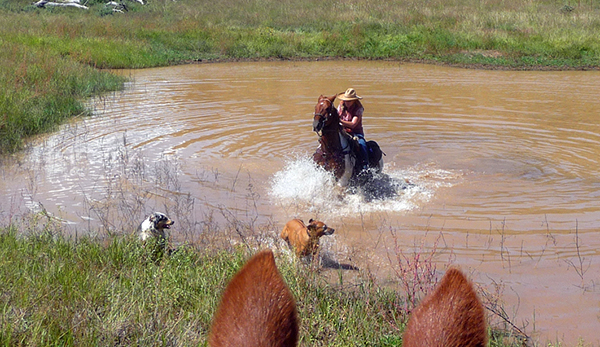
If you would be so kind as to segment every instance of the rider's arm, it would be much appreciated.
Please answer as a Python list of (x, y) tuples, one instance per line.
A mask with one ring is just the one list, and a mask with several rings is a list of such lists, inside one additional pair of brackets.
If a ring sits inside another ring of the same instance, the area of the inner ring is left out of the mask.
[(354, 130), (356, 126), (357, 126), (359, 121), (359, 117), (357, 116), (353, 116), (351, 121), (348, 121), (340, 120), (340, 123), (345, 127)]
[(352, 114), (352, 117), (350, 121), (345, 121), (347, 120), (340, 119), (340, 124), (345, 127), (350, 129), (354, 131), (355, 129), (359, 124), (362, 116), (363, 111), (362, 107), (355, 110), (356, 114)]

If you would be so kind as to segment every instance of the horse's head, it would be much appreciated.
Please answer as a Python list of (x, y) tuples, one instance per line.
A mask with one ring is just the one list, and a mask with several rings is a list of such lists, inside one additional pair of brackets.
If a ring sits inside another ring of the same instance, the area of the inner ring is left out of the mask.
[(337, 124), (339, 120), (339, 116), (336, 109), (333, 105), (336, 95), (330, 97), (326, 97), (321, 95), (318, 100), (315, 109), (313, 121), (313, 129), (320, 137), (322, 134), (323, 128), (329, 125), (333, 124)]

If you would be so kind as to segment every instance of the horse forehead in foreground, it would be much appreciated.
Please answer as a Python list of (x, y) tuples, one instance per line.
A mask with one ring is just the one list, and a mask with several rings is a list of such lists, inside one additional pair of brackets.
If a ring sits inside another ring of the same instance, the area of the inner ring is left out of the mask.
[(252, 257), (240, 271), (235, 275), (226, 288), (212, 325), (209, 340), (210, 347), (229, 346), (287, 346), (296, 346), (298, 341), (299, 327), (295, 301), (291, 293), (277, 269), (272, 251), (265, 250)]

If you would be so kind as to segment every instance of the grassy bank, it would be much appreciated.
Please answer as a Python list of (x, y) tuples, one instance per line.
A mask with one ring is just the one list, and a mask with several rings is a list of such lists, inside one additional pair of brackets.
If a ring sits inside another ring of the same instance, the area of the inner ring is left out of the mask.
[(84, 115), (88, 113), (82, 101), (86, 98), (111, 90), (122, 88), (123, 78), (96, 69), (60, 55), (50, 50), (34, 49), (12, 42), (3, 42), (0, 37), (0, 154), (13, 152), (21, 148), (24, 139), (34, 135), (55, 129), (56, 125), (73, 116)]
[[(116, 68), (165, 65), (186, 60), (252, 58), (293, 58), (338, 57), (410, 59), (441, 61), (453, 63), (502, 65), (517, 68), (546, 66), (555, 68), (598, 66), (600, 62), (600, 43), (596, 38), (600, 23), (600, 4), (592, 2), (569, 2), (552, 0), (522, 1), (437, 0), (431, 1), (380, 1), (364, 0), (323, 2), (315, 0), (291, 1), (238, 0), (212, 1), (160, 1), (151, 1), (144, 6), (132, 3), (125, 14), (106, 15), (105, 1), (90, 1), (91, 8), (87, 11), (71, 9), (36, 9), (30, 6), (17, 11), (6, 11), (2, 19), (2, 36), (8, 42), (17, 42), (33, 49), (46, 48), (94, 66)], [(17, 9), (22, 2), (4, 0), (5, 8)]]
[(278, 59), (353, 58), (437, 62), (467, 66), (520, 69), (584, 69), (600, 67), (600, 41), (596, 38), (600, 27), (600, 3), (589, 1), (539, 0), (528, 1), (464, 0), (403, 1), (365, 0), (341, 1), (293, 0), (271, 1), (257, 0), (191, 1), (154, 0), (144, 5), (128, 1), (125, 13), (114, 13), (100, 0), (87, 1), (90, 10), (67, 8), (39, 8), (20, 0), (0, 0), (0, 153), (13, 152), (22, 146), (22, 139), (51, 129), (65, 118), (86, 113), (81, 100), (92, 95), (120, 88), (123, 80), (97, 70), (101, 68), (140, 68), (196, 61), (274, 58)]
[[(89, 1), (90, 10), (62, 9), (37, 9), (29, 5), (17, 11), (4, 11), (2, 30), (3, 40), (19, 43), (33, 49), (45, 48), (96, 67), (135, 68), (170, 64), (187, 60), (197, 60), (249, 58), (297, 58), (338, 57), (410, 59), (441, 61), (450, 63), (485, 64), (529, 68), (544, 66), (559, 68), (599, 66), (600, 62), (600, 43), (596, 38), (600, 25), (600, 4), (592, 2), (567, 2), (563, 0), (505, 1), (458, 0), (408, 1), (381, 1), (364, 0), (323, 2), (315, 0), (291, 1), (251, 1), (225, 0), (220, 2), (183, 0), (175, 1), (150, 1), (144, 6), (129, 2), (129, 12), (109, 16), (104, 1)], [(18, 9), (23, 2), (4, 0), (5, 8)]]
[[(181, 248), (174, 255), (157, 260), (134, 239), (122, 236), (103, 240), (86, 238), (75, 241), (46, 232), (24, 237), (12, 228), (0, 230), (0, 285), (2, 312), (0, 320), (0, 346), (188, 346), (205, 345), (211, 320), (223, 290), (229, 279), (242, 265), (253, 252), (244, 247), (215, 251), (191, 247)], [(403, 297), (394, 291), (378, 287), (365, 276), (365, 280), (353, 285), (330, 284), (312, 267), (293, 261), (289, 254), (277, 253), (277, 264), (297, 300), (301, 326), (301, 346), (400, 346), (405, 317), (398, 308), (403, 305)], [(490, 346), (506, 346), (499, 337), (494, 337)]]

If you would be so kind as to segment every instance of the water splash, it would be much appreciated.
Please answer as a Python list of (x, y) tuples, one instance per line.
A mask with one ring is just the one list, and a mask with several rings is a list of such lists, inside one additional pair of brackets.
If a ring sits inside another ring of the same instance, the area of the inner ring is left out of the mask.
[(332, 174), (317, 166), (311, 158), (304, 156), (288, 159), (283, 169), (275, 173), (272, 177), (270, 195), (276, 202), (286, 206), (295, 206), (300, 209), (328, 214), (345, 215), (352, 215), (357, 213), (382, 212), (399, 212), (412, 210), (429, 201), (438, 188), (450, 186), (460, 175), (430, 166), (422, 166), (400, 170), (388, 165), (382, 174), (373, 174), (373, 178), (366, 187), (358, 189), (346, 189), (338, 186)]
[(299, 200), (319, 205), (334, 198), (334, 194), (336, 183), (332, 174), (319, 167), (311, 158), (305, 157), (299, 157), (293, 160), (288, 160), (284, 168), (274, 174), (272, 181), (270, 194), (275, 197), (281, 200)]

